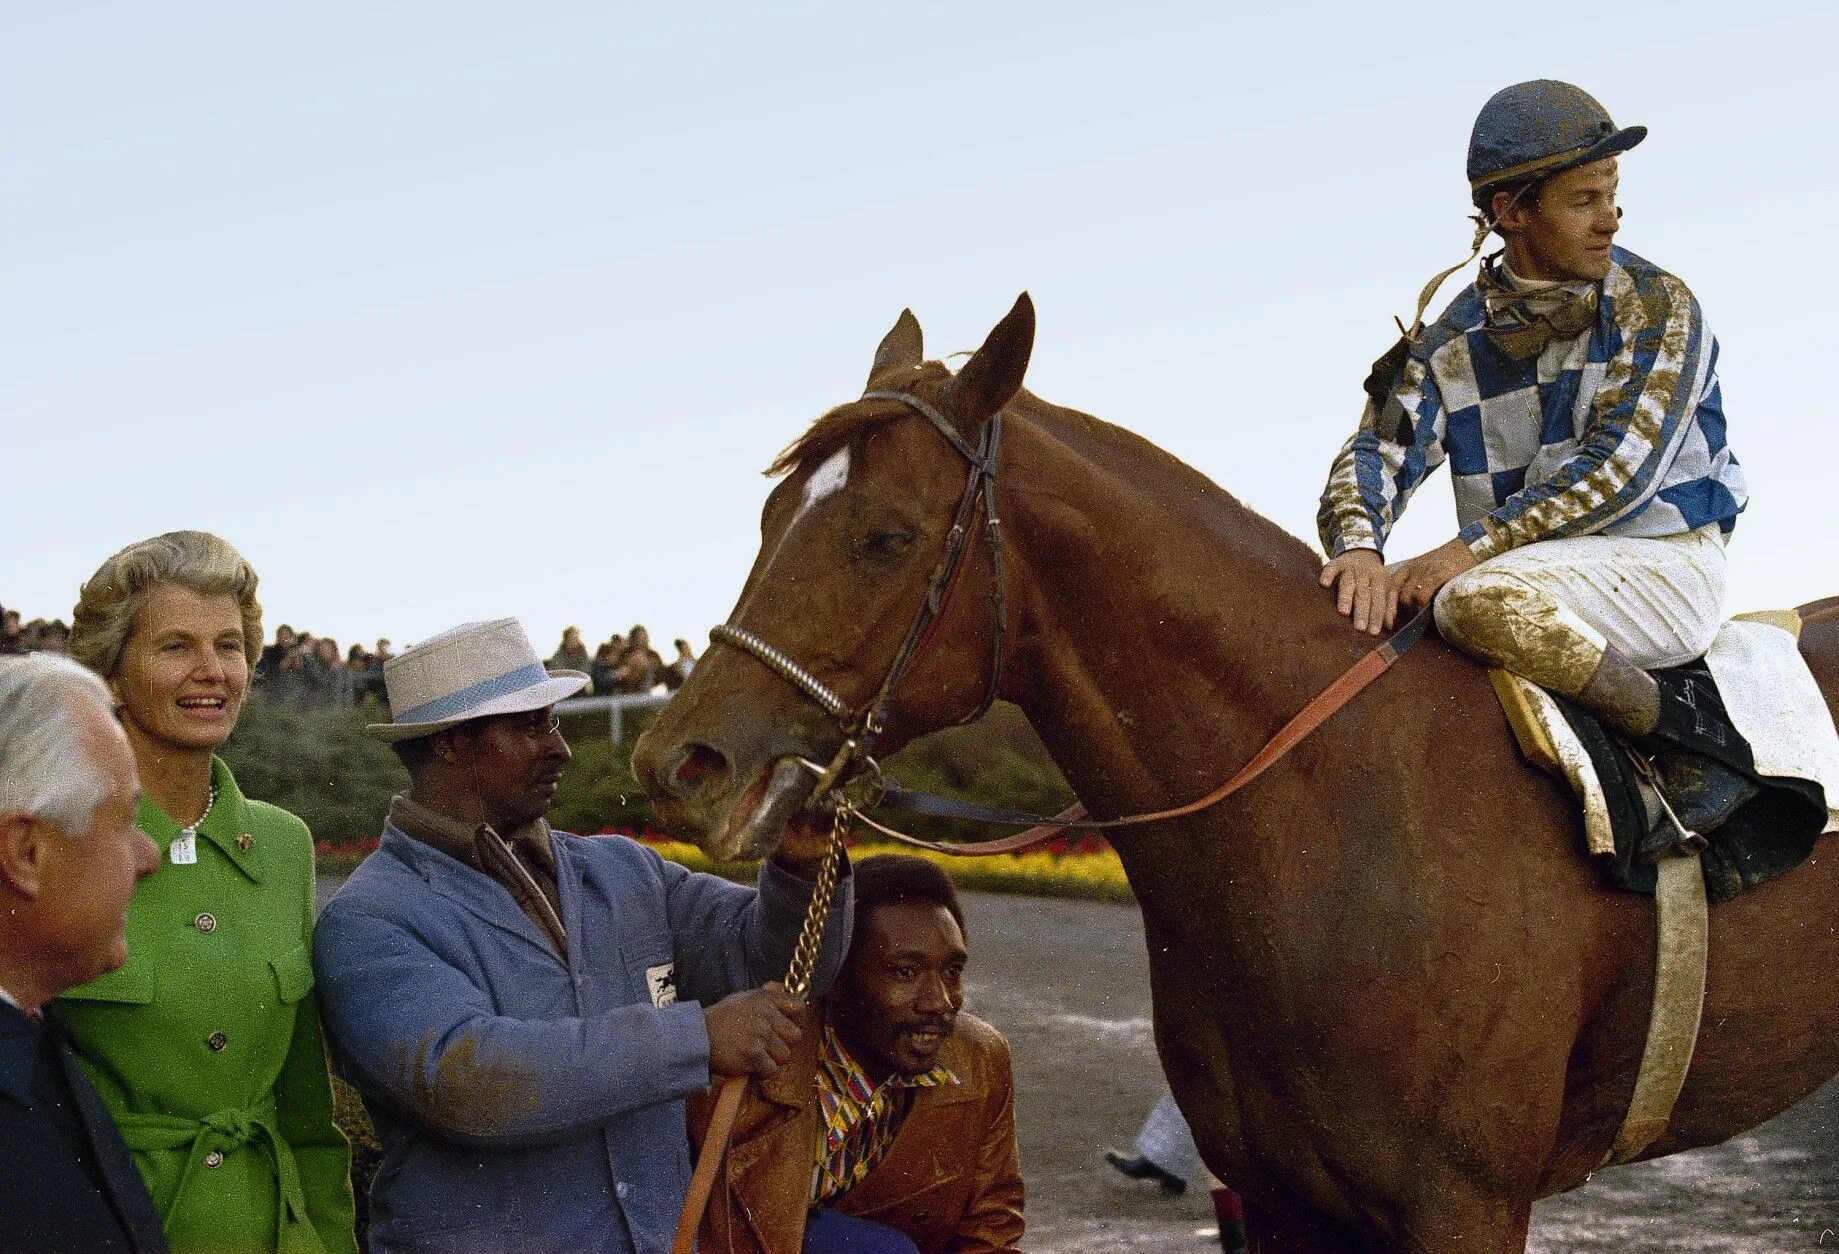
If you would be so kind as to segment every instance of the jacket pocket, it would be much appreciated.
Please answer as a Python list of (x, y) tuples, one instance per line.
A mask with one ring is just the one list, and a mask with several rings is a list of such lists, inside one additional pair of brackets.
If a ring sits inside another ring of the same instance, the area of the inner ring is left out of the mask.
[(314, 983), (314, 974), (308, 949), (302, 945), (270, 961), (276, 984), (278, 996), (283, 1004), (297, 1003), (310, 992)]
[(154, 1000), (155, 984), (153, 965), (146, 963), (130, 963), (117, 970), (106, 974), (86, 984), (63, 992), (60, 997), (67, 1000), (129, 1004), (148, 1004)]

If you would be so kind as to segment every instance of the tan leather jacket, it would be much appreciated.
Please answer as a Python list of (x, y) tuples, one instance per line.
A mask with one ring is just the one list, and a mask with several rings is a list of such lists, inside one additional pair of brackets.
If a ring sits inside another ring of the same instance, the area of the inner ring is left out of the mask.
[[(954, 1033), (941, 1048), (940, 1059), (962, 1083), (918, 1090), (889, 1151), (868, 1177), (829, 1205), (833, 1210), (894, 1226), (907, 1234), (924, 1253), (997, 1254), (1014, 1250), (1023, 1232), (1023, 1196), (1013, 1110), (1013, 1081), (1008, 1043), (996, 1029), (967, 1013), (959, 1013)], [(782, 1254), (800, 1249), (808, 1208), (817, 1134), (815, 1075), (821, 1019), (817, 1010), (808, 1010), (793, 1057), (771, 1079), (751, 1085), (738, 1113), (724, 1172), (713, 1191), (698, 1239), (701, 1254)], [(693, 1149), (697, 1154), (714, 1105), (713, 1093), (689, 1101), (688, 1120)]]

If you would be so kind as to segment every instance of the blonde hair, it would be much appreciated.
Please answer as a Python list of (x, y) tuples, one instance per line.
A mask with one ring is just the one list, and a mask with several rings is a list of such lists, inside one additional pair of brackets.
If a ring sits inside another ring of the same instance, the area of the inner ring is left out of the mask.
[(229, 595), (236, 600), (241, 614), (245, 654), (252, 667), (262, 650), (262, 610), (255, 596), (259, 577), (233, 545), (208, 532), (187, 530), (171, 532), (132, 544), (110, 557), (81, 588), (67, 646), (70, 655), (105, 679), (113, 675), (144, 599), (154, 587), (171, 582), (202, 596)]

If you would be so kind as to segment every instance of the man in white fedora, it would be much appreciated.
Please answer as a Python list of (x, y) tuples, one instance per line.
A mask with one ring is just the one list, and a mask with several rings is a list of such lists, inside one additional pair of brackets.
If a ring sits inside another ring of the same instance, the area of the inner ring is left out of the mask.
[[(411, 789), (393, 800), (379, 849), (338, 892), (318, 922), (313, 949), (336, 1064), (363, 1094), (385, 1152), (371, 1195), (372, 1250), (654, 1251), (668, 1249), (691, 1175), (682, 1101), (721, 1074), (771, 1075), (797, 1038), (797, 1002), (776, 985), (791, 957), (824, 844), (820, 832), (802, 829), (761, 869), (755, 889), (684, 870), (629, 839), (555, 833), (543, 821), (570, 753), (552, 707), (588, 684), (584, 673), (546, 670), (516, 619), (458, 626), (390, 660), (383, 669), (393, 720), (369, 729), (394, 747), (410, 772)], [(846, 873), (832, 902), (814, 987), (829, 985), (847, 949), (854, 891)]]

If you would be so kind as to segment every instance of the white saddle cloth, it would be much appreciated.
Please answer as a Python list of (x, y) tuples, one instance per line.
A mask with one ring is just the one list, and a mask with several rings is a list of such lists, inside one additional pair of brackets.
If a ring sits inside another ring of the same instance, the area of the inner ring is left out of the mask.
[[(1839, 731), (1798, 646), (1799, 615), (1789, 611), (1748, 616), (1721, 624), (1705, 657), (1735, 726), (1750, 744), (1760, 774), (1812, 780), (1823, 786), (1829, 818), (1822, 834), (1839, 831)], [(1568, 781), (1582, 805), (1587, 849), (1593, 854), (1612, 854), (1615, 848), (1607, 799), (1588, 752), (1550, 696), (1532, 682), (1498, 669), (1488, 671), (1519, 743), (1529, 760)]]
[(1839, 731), (1801, 652), (1794, 632), (1766, 621), (1741, 619), (1723, 623), (1705, 657), (1734, 725), (1750, 744), (1759, 774), (1812, 780), (1824, 787), (1828, 809), (1826, 832), (1839, 831)]

